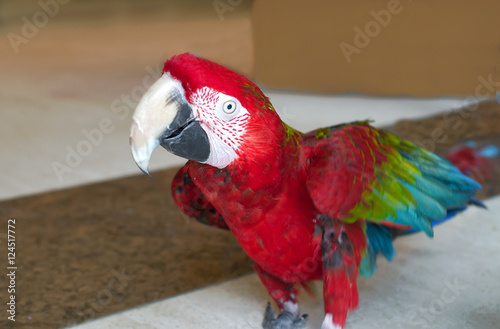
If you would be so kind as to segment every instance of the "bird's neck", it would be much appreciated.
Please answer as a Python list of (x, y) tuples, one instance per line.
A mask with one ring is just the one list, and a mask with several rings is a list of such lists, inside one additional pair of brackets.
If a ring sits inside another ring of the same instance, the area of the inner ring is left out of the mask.
[(191, 174), (212, 187), (216, 190), (224, 190), (229, 186), (233, 189), (259, 191), (264, 190), (271, 196), (274, 192), (279, 193), (290, 176), (301, 177), (301, 154), (300, 141), (303, 134), (284, 123), (279, 119), (274, 122), (269, 122), (255, 130), (243, 144), (237, 158), (225, 168), (219, 169), (206, 164), (191, 162), (192, 170)]
[(263, 133), (264, 138), (260, 138), (252, 144), (248, 144), (241, 156), (228, 166), (227, 170), (233, 173), (241, 182), (241, 184), (254, 190), (273, 187), (278, 188), (287, 175), (291, 174), (300, 169), (300, 140), (303, 134), (280, 121), (274, 128), (272, 134)]

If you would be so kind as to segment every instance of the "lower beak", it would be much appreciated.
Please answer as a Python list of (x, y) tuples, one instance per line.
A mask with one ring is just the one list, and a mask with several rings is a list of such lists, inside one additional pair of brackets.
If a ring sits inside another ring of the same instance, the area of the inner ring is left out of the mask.
[(210, 152), (210, 145), (208, 137), (206, 133), (198, 121), (193, 120), (181, 125), (181, 127), (175, 130), (171, 129), (166, 130), (160, 139), (160, 145), (172, 154), (191, 160), (199, 162), (204, 162), (208, 159)]

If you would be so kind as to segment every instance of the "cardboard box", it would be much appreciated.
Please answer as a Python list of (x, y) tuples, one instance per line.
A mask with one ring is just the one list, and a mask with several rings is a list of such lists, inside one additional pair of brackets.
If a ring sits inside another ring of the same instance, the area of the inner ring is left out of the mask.
[(266, 86), (305, 91), (336, 93), (359, 92), (373, 95), (450, 96), (493, 96), (500, 85), (500, 0), (443, 0), (439, 1), (423, 0), (358, 0), (354, 1), (298, 0), (255, 0), (252, 16), (255, 53), (255, 75), (257, 80)]

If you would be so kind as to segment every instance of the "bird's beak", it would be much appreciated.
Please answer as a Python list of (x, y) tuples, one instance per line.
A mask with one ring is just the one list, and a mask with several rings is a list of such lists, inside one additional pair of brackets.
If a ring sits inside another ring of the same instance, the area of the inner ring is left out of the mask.
[(208, 136), (197, 120), (190, 105), (186, 99), (182, 84), (168, 73), (164, 73), (160, 79), (153, 84), (140, 101), (134, 113), (130, 133), (130, 145), (133, 157), (136, 163), (143, 172), (149, 175), (148, 168), (151, 155), (155, 148), (160, 145), (172, 153), (184, 158), (200, 162), (205, 162), (209, 158), (210, 148)]

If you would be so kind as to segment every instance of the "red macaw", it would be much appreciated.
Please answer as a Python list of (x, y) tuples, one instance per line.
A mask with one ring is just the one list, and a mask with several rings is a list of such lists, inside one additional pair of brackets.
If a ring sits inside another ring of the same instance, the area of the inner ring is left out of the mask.
[(325, 317), (321, 329), (344, 328), (347, 314), (358, 306), (357, 275), (372, 275), (376, 267), (376, 256), (380, 253), (390, 260), (394, 253), (392, 238), (419, 230), (433, 236), (433, 224), (451, 217), (471, 204), (483, 205), (473, 197), (480, 185), (464, 175), (449, 161), (396, 136), (373, 127), (366, 122), (356, 122), (320, 129), (304, 134), (292, 128), (280, 120), (270, 101), (256, 85), (243, 76), (225, 67), (190, 54), (181, 54), (166, 61), (162, 75), (145, 94), (134, 112), (130, 138), (132, 154), (140, 169), (148, 174), (149, 157), (159, 144), (172, 153), (189, 160), (172, 181), (172, 193), (176, 204), (184, 213), (206, 224), (230, 230), (254, 263), (255, 270), (282, 314), (276, 317), (268, 305), (263, 322), (263, 328), (299, 328), (304, 326), (305, 316), (300, 315), (297, 297), (299, 289), (313, 280), (323, 280)]

